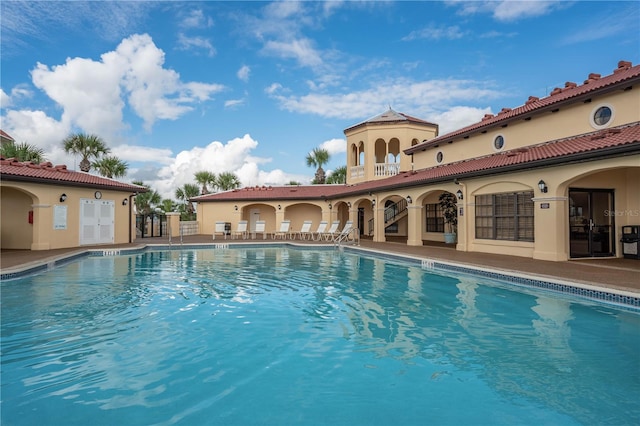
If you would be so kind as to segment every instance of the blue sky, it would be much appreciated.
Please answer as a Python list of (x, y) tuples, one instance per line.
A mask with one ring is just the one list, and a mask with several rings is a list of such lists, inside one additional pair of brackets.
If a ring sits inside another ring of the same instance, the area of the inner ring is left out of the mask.
[(591, 72), (610, 75), (620, 59), (640, 63), (640, 3), (617, 1), (496, 1), (367, 2), (357, 1), (297, 2), (139, 1), (135, 2), (19, 2), (1, 1), (1, 128), (17, 140), (44, 148), (48, 161), (76, 168), (79, 160), (61, 152), (61, 141), (72, 132), (99, 134), (116, 155), (130, 164), (126, 181), (141, 180), (171, 199), (177, 187), (194, 182), (193, 174), (200, 170), (236, 172), (244, 185), (281, 185), (293, 180), (309, 183), (315, 171), (305, 164), (305, 157), (314, 147), (325, 147), (333, 154), (327, 170), (346, 164), (344, 129), (385, 111), (389, 108), (439, 124), (441, 135), (479, 120), (485, 114), (522, 105), (530, 95), (541, 97), (570, 80), (581, 84)]

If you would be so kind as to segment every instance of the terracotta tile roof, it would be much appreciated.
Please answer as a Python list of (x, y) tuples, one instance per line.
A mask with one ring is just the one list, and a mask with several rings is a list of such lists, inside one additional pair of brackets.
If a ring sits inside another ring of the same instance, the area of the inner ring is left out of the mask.
[(6, 159), (0, 156), (0, 178), (3, 180), (33, 182), (48, 184), (64, 185), (107, 189), (141, 193), (142, 192), (147, 192), (147, 188), (136, 185), (120, 182), (116, 180), (87, 173), (67, 170), (66, 165), (58, 165), (54, 166), (49, 162), (38, 164), (30, 162), (20, 162), (13, 158)]
[(7, 139), (11, 141), (15, 141), (14, 140), (11, 136), (1, 129), (0, 130), (0, 136), (3, 138)]
[(329, 199), (407, 187), (451, 181), (455, 178), (465, 178), (496, 174), (539, 167), (547, 167), (558, 164), (567, 164), (573, 161), (582, 161), (602, 159), (608, 156), (619, 156), (633, 154), (640, 154), (640, 122), (543, 143), (525, 148), (516, 149), (412, 172), (406, 172), (386, 179), (351, 185), (320, 185), (248, 188), (193, 198), (193, 201), (213, 202), (218, 201), (272, 201), (276, 200)]
[(537, 112), (552, 110), (570, 102), (574, 102), (581, 97), (587, 98), (595, 94), (627, 87), (638, 82), (640, 78), (640, 65), (632, 66), (631, 62), (620, 61), (613, 74), (603, 77), (598, 74), (591, 73), (581, 86), (572, 82), (566, 82), (564, 88), (554, 88), (548, 97), (540, 98), (530, 96), (524, 105), (512, 109), (504, 108), (495, 115), (488, 114), (479, 122), (416, 145), (404, 151), (405, 154), (411, 154), (417, 151), (454, 140), (483, 129), (498, 125), (504, 125), (511, 121), (520, 120)]
[(397, 112), (390, 108), (388, 110), (381, 114), (375, 116), (371, 118), (352, 126), (344, 130), (345, 133), (349, 131), (364, 125), (369, 124), (387, 124), (395, 122), (400, 123), (407, 122), (438, 127), (438, 125), (415, 117), (410, 116), (406, 114)]

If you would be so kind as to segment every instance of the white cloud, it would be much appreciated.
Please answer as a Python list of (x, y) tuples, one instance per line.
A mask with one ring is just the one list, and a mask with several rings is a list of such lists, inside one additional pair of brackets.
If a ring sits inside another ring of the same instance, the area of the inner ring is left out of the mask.
[(59, 121), (47, 116), (43, 111), (22, 110), (18, 111), (10, 110), (3, 116), (2, 129), (8, 133), (18, 142), (26, 142), (37, 146), (45, 151), (45, 155), (48, 160), (54, 162), (64, 162), (62, 158), (55, 158), (51, 155), (57, 146), (60, 146), (62, 141), (70, 131), (70, 126), (68, 122), (64, 121)]
[[(279, 169), (270, 171), (261, 170), (260, 166), (271, 162), (270, 158), (252, 156), (251, 153), (259, 144), (248, 134), (240, 138), (235, 138), (225, 143), (214, 141), (204, 147), (194, 147), (189, 150), (182, 151), (173, 158), (164, 158), (165, 166), (158, 169), (151, 168), (133, 169), (131, 174), (139, 178), (146, 177), (150, 179), (143, 179), (145, 183), (150, 185), (160, 193), (163, 198), (174, 198), (175, 189), (181, 187), (186, 183), (195, 183), (194, 176), (196, 171), (206, 170), (218, 174), (222, 172), (233, 172), (238, 176), (243, 186), (264, 185), (282, 185), (294, 180), (300, 181), (306, 178), (296, 175), (290, 175)], [(165, 152), (157, 152), (158, 156), (163, 156)], [(139, 155), (146, 159), (146, 154), (139, 153)], [(148, 161), (158, 161), (153, 158)]]
[(346, 152), (346, 141), (343, 139), (339, 139), (335, 138), (324, 142), (320, 144), (320, 148), (324, 149), (328, 151), (330, 155), (333, 155)]
[(482, 13), (487, 13), (492, 15), (495, 20), (500, 21), (514, 21), (548, 14), (560, 8), (570, 7), (572, 2), (561, 0), (538, 1), (524, 0), (479, 1), (469, 1), (447, 0), (447, 4), (458, 7), (460, 15), (470, 15)]
[(403, 41), (409, 41), (421, 39), (436, 40), (446, 39), (447, 40), (456, 40), (464, 37), (469, 32), (462, 31), (459, 26), (448, 26), (431, 24), (423, 29), (413, 31), (408, 35), (402, 38)]
[(213, 46), (210, 40), (203, 37), (193, 36), (195, 37), (189, 37), (182, 33), (178, 34), (177, 49), (181, 50), (188, 51), (195, 49), (201, 49), (207, 52), (207, 56), (212, 57), (216, 55), (217, 51)]
[(0, 88), (0, 107), (2, 108), (6, 108), (10, 106), (12, 102), (10, 96), (5, 93), (3, 89)]
[(491, 109), (489, 107), (485, 108), (476, 108), (464, 106), (455, 106), (443, 112), (430, 116), (428, 120), (439, 124), (439, 133), (442, 135), (480, 121), (485, 114), (491, 113)]
[(280, 41), (273, 40), (265, 43), (262, 52), (266, 54), (276, 56), (281, 58), (294, 59), (302, 66), (315, 67), (322, 65), (323, 61), (320, 54), (312, 45), (313, 43), (307, 38), (292, 39), (294, 40)]
[(196, 10), (191, 10), (180, 22), (180, 27), (191, 28), (208, 28), (213, 26), (213, 18), (207, 17), (201, 9)]
[(246, 82), (249, 80), (250, 72), (251, 70), (249, 66), (243, 65), (237, 72), (237, 76), (241, 81)]

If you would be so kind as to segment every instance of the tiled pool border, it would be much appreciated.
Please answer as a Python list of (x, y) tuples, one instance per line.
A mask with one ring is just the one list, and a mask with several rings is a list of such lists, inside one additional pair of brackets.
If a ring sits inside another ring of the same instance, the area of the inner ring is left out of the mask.
[[(363, 248), (358, 246), (343, 246), (339, 248), (390, 259), (414, 263), (426, 269), (435, 269), (472, 274), (487, 278), (495, 279), (527, 288), (534, 288), (547, 290), (566, 295), (574, 296), (636, 310), (640, 309), (640, 295), (619, 289), (607, 289), (586, 284), (559, 280), (546, 277), (536, 277), (512, 271), (506, 271), (488, 268), (482, 268), (427, 258), (423, 258)], [(306, 244), (302, 245), (289, 242), (266, 242), (262, 243), (243, 243), (239, 244), (227, 243), (205, 244), (161, 245), (148, 245), (140, 247), (116, 249), (92, 249), (63, 256), (41, 263), (26, 265), (6, 273), (0, 273), (0, 281), (15, 279), (41, 272), (90, 256), (94, 257), (128, 255), (134, 255), (148, 251), (169, 250), (185, 250), (243, 248), (257, 248), (291, 246), (304, 250), (335, 250), (335, 246)]]

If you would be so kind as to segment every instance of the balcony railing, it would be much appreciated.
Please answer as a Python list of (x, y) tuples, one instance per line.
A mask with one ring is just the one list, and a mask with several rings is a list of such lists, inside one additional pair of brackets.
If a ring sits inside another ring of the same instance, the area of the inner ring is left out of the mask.
[(361, 178), (365, 176), (364, 171), (364, 167), (365, 166), (362, 165), (358, 166), (354, 166), (350, 168), (350, 174), (351, 178)]
[(374, 176), (378, 177), (381, 176), (393, 176), (399, 174), (400, 167), (400, 163), (375, 163)]

